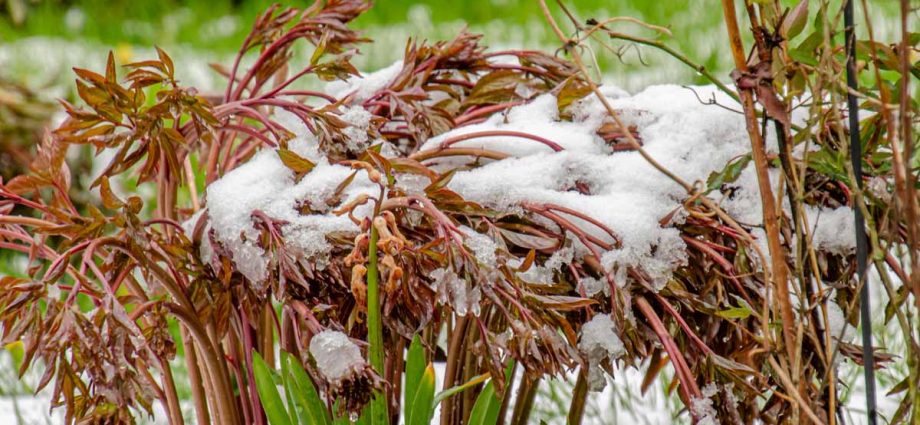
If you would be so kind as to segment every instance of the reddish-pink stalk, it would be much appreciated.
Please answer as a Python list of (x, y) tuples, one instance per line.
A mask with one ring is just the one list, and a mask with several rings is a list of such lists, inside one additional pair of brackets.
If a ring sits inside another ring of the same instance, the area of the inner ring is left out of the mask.
[(444, 149), (449, 147), (457, 143), (478, 138), (493, 137), (514, 137), (532, 140), (550, 147), (553, 151), (558, 152), (564, 150), (560, 145), (546, 138), (528, 133), (516, 131), (502, 130), (488, 130), (458, 135), (448, 138), (440, 143), (439, 148)]

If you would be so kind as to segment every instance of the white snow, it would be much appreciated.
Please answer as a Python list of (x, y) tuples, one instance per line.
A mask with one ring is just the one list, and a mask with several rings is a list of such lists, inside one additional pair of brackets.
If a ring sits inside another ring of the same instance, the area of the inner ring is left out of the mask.
[(465, 234), (464, 243), (473, 253), (479, 262), (488, 267), (493, 268), (497, 267), (496, 252), (498, 246), (494, 240), (489, 236), (478, 232), (466, 226), (459, 226), (460, 230)]
[(340, 118), (350, 125), (343, 130), (347, 138), (347, 150), (354, 153), (362, 153), (368, 146), (368, 130), (372, 116), (364, 107), (358, 106), (354, 106), (346, 109)]
[(346, 379), (367, 365), (358, 346), (351, 341), (344, 333), (338, 331), (326, 330), (314, 335), (309, 344), (309, 350), (316, 363), (317, 369), (329, 382), (337, 383)]
[(609, 315), (597, 314), (588, 322), (583, 325), (578, 348), (584, 353), (589, 363), (588, 384), (591, 391), (602, 391), (606, 385), (605, 373), (600, 365), (605, 359), (616, 359), (626, 353), (622, 342), (615, 331), (615, 325)]
[[(499, 130), (524, 131), (551, 140), (564, 149), (558, 153), (545, 145), (528, 139), (513, 137), (483, 137), (456, 143), (454, 147), (473, 147), (501, 151), (512, 157), (476, 168), (457, 172), (448, 186), (465, 198), (500, 210), (520, 212), (524, 203), (561, 205), (594, 218), (610, 228), (622, 239), (622, 247), (605, 253), (602, 264), (625, 279), (625, 267), (642, 267), (658, 288), (664, 284), (673, 270), (686, 262), (685, 246), (676, 228), (659, 225), (659, 220), (680, 206), (686, 191), (655, 169), (637, 152), (614, 153), (596, 133), (607, 112), (595, 97), (588, 97), (569, 106), (575, 121), (559, 121), (556, 100), (551, 94), (544, 94), (530, 104), (513, 108), (506, 116), (496, 115), (481, 124), (462, 127), (428, 140), (421, 150), (438, 149), (446, 139), (475, 132)], [(724, 109), (701, 104), (691, 90), (677, 85), (651, 87), (631, 97), (613, 89), (609, 100), (627, 124), (637, 125), (646, 151), (660, 163), (687, 181), (705, 180), (711, 172), (722, 169), (729, 160), (750, 150), (742, 117)], [(609, 243), (613, 241), (604, 231), (578, 218), (559, 213), (590, 234)], [(732, 101), (712, 87), (694, 87), (703, 98), (714, 96), (725, 105)], [(457, 166), (462, 157), (430, 161), (435, 167)], [(590, 189), (588, 195), (570, 190), (578, 181)], [(585, 248), (579, 243), (574, 243), (577, 250)]]
[[(262, 211), (270, 218), (286, 222), (281, 228), (289, 247), (302, 256), (322, 263), (330, 248), (325, 235), (334, 232), (357, 232), (358, 228), (348, 217), (327, 213), (335, 209), (325, 203), (333, 195), (336, 188), (355, 171), (345, 166), (330, 163), (319, 153), (315, 139), (307, 131), (306, 126), (287, 116), (282, 123), (297, 136), (290, 143), (291, 150), (315, 162), (317, 166), (299, 181), (295, 181), (293, 172), (284, 165), (275, 150), (267, 149), (259, 152), (251, 160), (235, 169), (207, 187), (207, 202), (211, 225), (219, 242), (230, 250), (238, 270), (255, 284), (260, 284), (267, 278), (269, 261), (264, 251), (256, 242), (259, 237), (251, 216), (254, 211)], [(371, 194), (376, 186), (369, 180), (365, 171), (360, 170), (345, 191), (339, 205), (346, 203), (363, 194)], [(320, 213), (314, 214), (300, 214), (299, 207), (306, 205)], [(356, 216), (368, 216), (368, 207), (358, 207)]]
[[(435, 170), (444, 171), (460, 167), (447, 186), (466, 199), (500, 211), (523, 214), (527, 205), (555, 204), (590, 217), (612, 230), (623, 244), (610, 250), (598, 249), (604, 266), (621, 286), (628, 280), (627, 268), (642, 268), (654, 288), (663, 287), (675, 269), (687, 263), (686, 247), (674, 225), (685, 217), (680, 205), (687, 192), (656, 169), (637, 152), (614, 152), (596, 132), (609, 118), (601, 102), (593, 95), (573, 103), (566, 112), (573, 120), (561, 120), (555, 96), (547, 93), (504, 114), (495, 114), (481, 124), (463, 126), (425, 141), (420, 151), (441, 150), (445, 141), (479, 132), (481, 136), (454, 143), (454, 147), (479, 148), (503, 152), (511, 157), (471, 168), (463, 166), (473, 158), (456, 156), (430, 159), (425, 162)], [(233, 253), (233, 258), (241, 272), (254, 282), (264, 281), (270, 261), (256, 241), (258, 235), (249, 216), (256, 210), (288, 223), (283, 228), (285, 236), (304, 256), (320, 260), (329, 247), (324, 236), (330, 232), (352, 232), (358, 230), (348, 218), (332, 215), (325, 201), (352, 170), (329, 162), (320, 151), (316, 139), (295, 115), (279, 113), (278, 120), (297, 136), (288, 143), (291, 150), (318, 164), (297, 183), (274, 151), (267, 149), (208, 188), (209, 215), (219, 241)], [(741, 114), (702, 103), (697, 98), (715, 98), (724, 106), (734, 102), (712, 86), (696, 87), (653, 86), (631, 97), (615, 87), (605, 89), (609, 101), (627, 125), (635, 125), (647, 154), (689, 183), (705, 181), (711, 172), (721, 170), (731, 160), (749, 152), (750, 146)], [(810, 207), (806, 210), (816, 246), (833, 253), (849, 253), (853, 245), (849, 208), (831, 209)], [(726, 210), (744, 224), (760, 226), (761, 210), (754, 169), (750, 164), (732, 186), (731, 195), (714, 194)], [(390, 82), (402, 68), (399, 62), (383, 70), (326, 88), (335, 95), (370, 93)], [(551, 281), (553, 272), (586, 252), (587, 247), (568, 232), (572, 249), (560, 251), (547, 264), (536, 264), (520, 276), (533, 283)], [(371, 114), (359, 105), (343, 111), (349, 150), (362, 150), (369, 142), (367, 134)], [(482, 264), (495, 265), (495, 251), (488, 236), (469, 232), (466, 242)], [(556, 212), (590, 235), (612, 245), (614, 241), (603, 229), (572, 214)], [(373, 194), (373, 187), (362, 170), (346, 191), (343, 203), (361, 194)], [(429, 182), (425, 177), (397, 174), (397, 185), (410, 193), (418, 195)], [(484, 133), (499, 131), (525, 132), (549, 140), (561, 148), (561, 152), (530, 138)], [(306, 202), (317, 213), (302, 215), (297, 209)], [(676, 210), (675, 219), (662, 227), (660, 220)], [(449, 286), (451, 295), (464, 292), (457, 285)], [(588, 194), (573, 189), (577, 186), (588, 189)]]
[(717, 384), (713, 383), (709, 383), (701, 390), (703, 398), (692, 398), (690, 407), (692, 411), (699, 419), (697, 423), (699, 425), (716, 425), (720, 424), (717, 413), (713, 405), (712, 397), (719, 392), (719, 388)]
[(834, 209), (826, 208), (819, 208), (808, 206), (806, 208), (808, 223), (812, 237), (812, 243), (817, 249), (840, 255), (848, 255), (854, 252), (856, 243), (855, 233), (854, 210), (849, 207), (842, 207)]
[(438, 268), (431, 272), (430, 275), (433, 281), (435, 290), (438, 296), (438, 302), (442, 305), (450, 305), (458, 316), (465, 316), (470, 313), (477, 317), (480, 312), (481, 291), (479, 287), (471, 285), (469, 281), (458, 276), (453, 270), (442, 268)]
[(375, 93), (387, 86), (398, 76), (403, 67), (403, 60), (398, 60), (389, 66), (375, 72), (353, 77), (345, 81), (334, 81), (327, 84), (325, 89), (326, 93), (331, 95), (337, 98), (341, 98), (354, 93), (354, 101), (360, 102), (369, 98)]

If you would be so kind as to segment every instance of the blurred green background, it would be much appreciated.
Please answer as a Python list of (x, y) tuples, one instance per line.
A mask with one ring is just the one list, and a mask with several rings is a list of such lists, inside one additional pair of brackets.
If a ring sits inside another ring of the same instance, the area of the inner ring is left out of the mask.
[[(273, 2), (266, 0), (162, 0), (114, 1), (92, 0), (0, 0), (0, 77), (26, 82), (30, 86), (47, 88), (57, 95), (71, 82), (69, 67), (78, 66), (99, 69), (104, 65), (104, 53), (111, 48), (123, 62), (152, 54), (150, 46), (162, 46), (181, 64), (180, 75), (190, 84), (205, 88), (219, 87), (222, 83), (206, 65), (210, 62), (229, 62), (257, 15)], [(555, 49), (559, 44), (546, 25), (536, 0), (493, 0), (489, 1), (435, 0), (408, 1), (381, 0), (354, 24), (376, 41), (363, 47), (363, 54), (354, 62), (361, 70), (371, 70), (388, 65), (401, 57), (408, 37), (432, 40), (450, 39), (466, 25), (471, 31), (484, 34), (484, 43), (493, 48), (532, 48)], [(581, 19), (629, 16), (670, 28), (675, 35), (666, 41), (708, 67), (727, 74), (730, 57), (722, 54), (724, 35), (717, 1), (685, 2), (578, 0), (566, 2)], [(648, 49), (641, 50), (624, 46), (622, 60), (609, 52), (597, 52), (604, 73), (613, 77), (616, 85), (633, 90), (652, 83), (669, 82), (689, 83), (700, 82), (693, 72)], [(654, 34), (630, 24), (623, 24), (624, 30), (650, 36)], [(307, 1), (283, 3), (292, 6), (307, 6)], [(557, 13), (555, 2), (549, 2)]]
[[(31, 87), (45, 87), (56, 95), (72, 83), (69, 70), (72, 65), (97, 69), (103, 67), (105, 51), (114, 50), (122, 62), (152, 55), (152, 45), (162, 46), (182, 65), (179, 72), (187, 84), (206, 89), (220, 87), (223, 83), (207, 65), (212, 62), (228, 63), (259, 13), (274, 2), (267, 0), (0, 0), (0, 77), (24, 82)], [(484, 34), (484, 44), (494, 48), (528, 48), (555, 49), (559, 44), (545, 23), (537, 0), (379, 0), (371, 10), (356, 21), (355, 25), (376, 41), (363, 47), (363, 54), (353, 61), (362, 70), (373, 70), (390, 64), (401, 57), (407, 38), (435, 40), (450, 39), (466, 25), (471, 31)], [(581, 19), (628, 16), (669, 28), (674, 35), (661, 39), (726, 80), (731, 66), (719, 0), (655, 1), (570, 0), (565, 2)], [(614, 43), (620, 56), (610, 51), (598, 51), (598, 62), (607, 82), (633, 91), (654, 83), (705, 83), (695, 72), (659, 52), (622, 43)], [(896, 16), (897, 0), (871, 1), (873, 18), (883, 20), (875, 27), (879, 39), (896, 30), (897, 25), (886, 25), (886, 16)], [(651, 37), (656, 35), (633, 24), (620, 23), (618, 28), (625, 32)], [(284, 5), (305, 7), (309, 1), (283, 2)], [(558, 16), (562, 16), (554, 1), (548, 1)], [(793, 7), (798, 0), (784, 1)]]

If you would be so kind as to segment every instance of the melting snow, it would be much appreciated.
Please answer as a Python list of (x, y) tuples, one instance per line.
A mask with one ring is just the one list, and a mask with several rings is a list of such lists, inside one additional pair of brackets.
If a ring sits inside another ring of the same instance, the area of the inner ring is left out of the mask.
[(345, 81), (334, 81), (327, 84), (325, 89), (327, 93), (337, 98), (341, 98), (354, 93), (354, 99), (359, 102), (367, 99), (391, 83), (399, 74), (403, 67), (403, 60), (399, 60), (387, 67), (372, 73), (353, 77)]
[(326, 330), (315, 335), (310, 341), (309, 350), (316, 363), (317, 368), (329, 382), (340, 382), (364, 367), (366, 363), (358, 346), (351, 341), (343, 332)]
[[(686, 247), (677, 228), (659, 221), (677, 210), (671, 223), (682, 221), (681, 202), (687, 196), (683, 188), (658, 171), (637, 152), (616, 152), (596, 133), (606, 118), (606, 110), (594, 95), (571, 104), (565, 112), (572, 120), (561, 120), (555, 96), (545, 94), (504, 114), (495, 114), (482, 123), (463, 126), (427, 140), (419, 150), (436, 150), (449, 139), (484, 131), (522, 131), (550, 140), (563, 148), (558, 153), (545, 144), (526, 138), (503, 136), (478, 137), (456, 143), (455, 147), (480, 148), (503, 152), (511, 157), (456, 171), (448, 186), (466, 199), (502, 211), (522, 213), (524, 204), (556, 204), (591, 217), (613, 230), (622, 242), (621, 247), (602, 253), (602, 265), (615, 275), (618, 286), (625, 283), (627, 267), (643, 268), (656, 288), (663, 287), (675, 269), (687, 263)], [(297, 136), (289, 143), (290, 149), (318, 164), (298, 182), (273, 150), (265, 149), (209, 187), (207, 193), (210, 221), (219, 242), (232, 252), (233, 259), (240, 271), (255, 283), (266, 279), (270, 260), (256, 242), (258, 235), (250, 216), (257, 210), (284, 222), (282, 229), (287, 240), (306, 257), (321, 260), (329, 246), (324, 236), (331, 232), (355, 232), (358, 228), (346, 217), (334, 216), (325, 202), (353, 170), (330, 163), (320, 151), (316, 139), (295, 116), (279, 114), (278, 120)], [(723, 169), (729, 161), (750, 151), (750, 147), (742, 115), (725, 109), (701, 103), (698, 98), (715, 98), (721, 105), (734, 105), (732, 100), (712, 86), (690, 88), (672, 85), (653, 86), (631, 97), (617, 88), (605, 88), (609, 101), (627, 125), (636, 125), (646, 153), (687, 182), (705, 181), (711, 172)], [(811, 207), (806, 210), (817, 247), (844, 254), (853, 248), (849, 207), (834, 210)], [(761, 208), (753, 166), (746, 167), (730, 195), (714, 194), (727, 211), (745, 224), (760, 225)], [(326, 87), (333, 96), (354, 93), (360, 98), (379, 90), (396, 77), (402, 65), (398, 62), (380, 71)], [(584, 246), (575, 239), (549, 263), (534, 266), (521, 276), (534, 282), (552, 279), (552, 273), (586, 251)], [(346, 110), (342, 117), (350, 126), (346, 134), (352, 149), (361, 149), (371, 143), (367, 136), (370, 114), (359, 105)], [(468, 229), (466, 242), (481, 263), (495, 263), (494, 240)], [(345, 192), (341, 202), (347, 202), (362, 194), (374, 195), (373, 185), (362, 170)], [(430, 158), (426, 164), (441, 171), (466, 165), (471, 157)], [(569, 214), (558, 213), (598, 239), (613, 242), (609, 235), (594, 225)], [(422, 192), (427, 179), (397, 174), (397, 185), (412, 193)], [(463, 285), (443, 275), (449, 297), (465, 298)], [(602, 289), (587, 280), (581, 284), (592, 294)], [(306, 203), (316, 213), (304, 215), (298, 211)], [(576, 184), (589, 190), (587, 194), (572, 190)], [(362, 217), (368, 213), (366, 207), (356, 212)]]
[(592, 391), (602, 391), (606, 385), (605, 375), (600, 365), (606, 359), (616, 359), (626, 353), (622, 342), (615, 332), (615, 325), (608, 314), (597, 314), (581, 328), (581, 336), (578, 347), (585, 355), (589, 363), (588, 385)]
[[(293, 172), (283, 164), (276, 150), (268, 149), (259, 152), (251, 160), (235, 169), (208, 187), (207, 194), (210, 223), (219, 242), (230, 250), (238, 270), (254, 283), (261, 283), (267, 278), (269, 261), (263, 249), (256, 244), (259, 234), (251, 217), (254, 211), (262, 211), (270, 218), (286, 222), (280, 227), (290, 247), (304, 257), (322, 260), (331, 247), (326, 240), (326, 235), (335, 232), (358, 232), (358, 227), (346, 216), (337, 216), (330, 213), (332, 208), (325, 203), (334, 194), (336, 187), (355, 171), (348, 167), (329, 163), (327, 159), (319, 154), (315, 139), (309, 136), (304, 125), (299, 123), (301, 127), (281, 121), (297, 136), (291, 143), (291, 150), (317, 163), (315, 168), (299, 181), (295, 181)], [(374, 187), (363, 170), (358, 172), (353, 182), (346, 188), (340, 203), (347, 203), (362, 194), (373, 194)], [(305, 203), (319, 214), (301, 214), (299, 210)], [(355, 214), (365, 216), (369, 213), (368, 209), (359, 207)]]

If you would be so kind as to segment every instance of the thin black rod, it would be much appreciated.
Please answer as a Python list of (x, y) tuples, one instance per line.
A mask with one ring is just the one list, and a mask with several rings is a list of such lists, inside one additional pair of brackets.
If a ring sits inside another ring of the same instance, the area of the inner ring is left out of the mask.
[[(877, 425), (877, 417), (875, 375), (872, 334), (869, 286), (866, 278), (868, 249), (864, 218), (860, 207), (856, 202), (854, 197), (854, 207), (858, 282), (861, 286), (860, 295), (860, 312), (862, 328), (864, 375), (866, 387), (867, 418), (869, 425)], [(856, 185), (862, 188), (862, 152), (857, 100), (853, 93), (857, 91), (857, 78), (855, 58), (854, 8), (852, 0), (847, 0), (844, 13), (847, 60), (846, 67), (847, 83), (850, 90), (847, 95), (850, 136), (850, 156)]]

